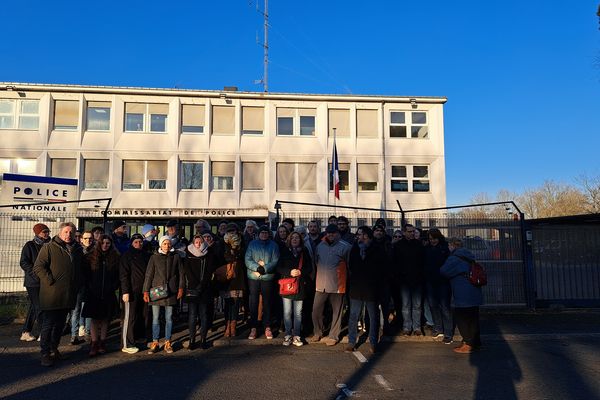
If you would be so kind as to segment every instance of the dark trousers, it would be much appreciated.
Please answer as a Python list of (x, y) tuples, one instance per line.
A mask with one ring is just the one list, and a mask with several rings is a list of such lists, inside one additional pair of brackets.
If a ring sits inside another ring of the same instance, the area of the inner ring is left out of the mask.
[(329, 333), (329, 337), (339, 341), (339, 335), (341, 331), (342, 315), (345, 294), (336, 293), (316, 292), (315, 294), (312, 313), (314, 332), (314, 336), (323, 336), (324, 325), (323, 322), (324, 317), (323, 314), (327, 299), (330, 303), (332, 308), (332, 317), (331, 328)]
[(262, 322), (264, 327), (270, 327), (271, 319), (272, 297), (274, 285), (274, 281), (253, 280), (249, 278), (248, 282), (249, 290), (250, 313), (251, 317), (250, 322), (250, 327), (257, 328), (258, 322), (258, 316), (259, 296), (262, 295), (263, 302), (262, 303)]
[(51, 310), (43, 311), (42, 322), (40, 345), (42, 355), (47, 355), (58, 349), (59, 344), (69, 311), (67, 308), (63, 310)]
[(473, 347), (477, 347), (481, 346), (479, 316), (479, 306), (473, 307), (458, 307), (454, 309), (454, 316), (456, 324), (463, 338), (463, 342)]
[(451, 289), (449, 283), (441, 281), (443, 282), (428, 282), (426, 289), (428, 299), (434, 323), (434, 329), (439, 333), (443, 333), (445, 338), (452, 338), (454, 330), (450, 305), (451, 301)]
[(198, 320), (200, 323), (200, 334), (202, 339), (206, 339), (208, 328), (208, 315), (207, 311), (209, 307), (206, 302), (199, 302), (197, 303), (188, 303), (188, 327), (190, 340), (191, 344), (195, 342), (196, 328)]
[(225, 321), (237, 321), (237, 319), (239, 312), (240, 305), (242, 301), (242, 298), (224, 298), (224, 317)]
[(40, 287), (26, 287), (27, 292), (28, 296), (30, 302), (26, 319), (23, 328), (23, 332), (32, 332), (36, 319), (38, 322), (38, 326), (42, 327), (41, 326), (42, 322), (42, 316), (39, 301), (39, 297)]
[(152, 336), (151, 331), (151, 327), (152, 321), (150, 315), (148, 303), (145, 303), (142, 298), (123, 303), (123, 320), (122, 324), (123, 328), (121, 342), (122, 340), (123, 347), (134, 347), (137, 339), (143, 338), (147, 341), (151, 341)]

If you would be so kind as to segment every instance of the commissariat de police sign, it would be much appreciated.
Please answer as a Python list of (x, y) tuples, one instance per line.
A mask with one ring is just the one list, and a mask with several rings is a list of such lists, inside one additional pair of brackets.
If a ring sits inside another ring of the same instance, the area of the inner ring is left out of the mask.
[[(3, 173), (2, 188), (0, 192), (0, 202), (4, 205), (13, 205), (13, 209), (20, 210), (59, 212), (71, 211), (77, 207), (75, 203), (59, 204), (66, 201), (77, 200), (77, 191), (78, 183), (77, 179), (47, 177), (5, 173)], [(41, 202), (55, 203), (57, 204), (33, 205), (19, 205), (19, 203), (43, 203)]]

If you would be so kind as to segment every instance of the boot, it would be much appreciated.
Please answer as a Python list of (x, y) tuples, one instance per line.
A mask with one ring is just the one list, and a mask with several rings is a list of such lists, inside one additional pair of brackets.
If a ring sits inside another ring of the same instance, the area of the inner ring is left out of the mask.
[(89, 356), (92, 357), (96, 356), (98, 353), (98, 342), (96, 341), (92, 341), (90, 345), (90, 347)]
[(105, 354), (107, 351), (105, 345), (104, 340), (99, 340), (97, 347), (97, 350), (98, 354)]
[(208, 348), (207, 344), (206, 333), (202, 333), (200, 339), (200, 346), (202, 349), (206, 349)]
[(195, 349), (196, 344), (195, 340), (196, 338), (195, 331), (194, 333), (190, 335), (189, 345), (188, 346), (188, 350), (190, 350), (190, 351)]
[(225, 321), (226, 327), (225, 334), (224, 332), (224, 337), (229, 338), (227, 337), (231, 337), (231, 331), (230, 329), (231, 325), (231, 321)]
[(231, 325), (230, 329), (231, 337), (235, 337), (236, 335), (236, 330), (237, 320), (230, 321)]

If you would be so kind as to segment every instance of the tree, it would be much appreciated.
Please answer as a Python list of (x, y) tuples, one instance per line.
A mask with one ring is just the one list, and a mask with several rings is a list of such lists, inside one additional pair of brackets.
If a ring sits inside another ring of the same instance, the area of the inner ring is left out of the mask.
[[(583, 193), (586, 198), (586, 202), (585, 207), (587, 212), (592, 213), (600, 213), (600, 176), (591, 177), (586, 174), (581, 174), (576, 180), (580, 187)], [(600, 7), (599, 12), (600, 14)]]

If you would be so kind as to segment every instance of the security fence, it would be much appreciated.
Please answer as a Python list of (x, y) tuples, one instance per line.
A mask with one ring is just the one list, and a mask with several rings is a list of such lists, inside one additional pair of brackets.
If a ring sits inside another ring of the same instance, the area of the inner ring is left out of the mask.
[[(20, 259), (22, 248), (26, 242), (33, 239), (34, 235), (32, 228), (36, 223), (42, 223), (48, 226), (53, 237), (56, 233), (61, 222), (72, 222), (81, 229), (90, 229), (94, 226), (99, 225), (104, 226), (106, 222), (105, 212), (110, 203), (110, 199), (94, 199), (90, 200), (63, 202), (20, 204), (6, 206), (0, 206), (0, 302), (15, 302), (20, 295), (24, 294), (25, 288), (23, 287), (24, 273), (20, 266)], [(78, 222), (84, 218), (86, 222), (82, 226)]]
[(383, 218), (386, 222), (386, 228), (389, 235), (409, 223), (426, 233), (427, 229), (438, 228), (447, 238), (454, 237), (462, 239), (464, 246), (469, 249), (486, 269), (488, 276), (488, 285), (483, 288), (485, 302), (486, 306), (524, 306), (528, 304), (526, 266), (524, 261), (522, 215), (512, 202), (489, 203), (482, 205), (474, 205), (423, 210), (385, 210), (342, 206), (344, 207), (286, 201), (278, 201), (276, 205), (280, 220), (291, 217), (298, 225), (306, 225), (311, 221), (316, 221), (323, 230), (329, 217), (343, 215), (348, 218), (351, 231), (362, 225), (373, 226), (378, 218)]

